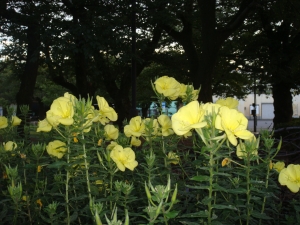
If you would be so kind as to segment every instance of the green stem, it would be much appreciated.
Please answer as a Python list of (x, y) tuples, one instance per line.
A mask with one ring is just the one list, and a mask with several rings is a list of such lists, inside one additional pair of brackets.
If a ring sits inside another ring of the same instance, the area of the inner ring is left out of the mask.
[[(270, 169), (269, 165), (270, 163), (270, 159), (266, 161), (268, 162), (267, 165), (267, 172), (265, 186), (266, 190), (268, 187), (270, 173)], [(264, 196), (262, 207), (261, 212), (262, 215), (264, 212), (266, 202), (266, 198), (268, 197)], [(259, 225), (261, 225), (262, 221), (262, 219), (259, 220)]]
[(165, 145), (164, 141), (164, 137), (162, 135), (162, 149), (165, 157), (164, 158), (164, 164), (166, 168), (169, 168), (167, 164), (166, 155)]
[(209, 192), (208, 199), (209, 197), (208, 204), (208, 224), (210, 225), (212, 221), (212, 204), (213, 188), (213, 182), (214, 168), (214, 164), (213, 155), (214, 157), (213, 151), (210, 151), (209, 168)]
[[(92, 200), (91, 191), (90, 184), (89, 175), (89, 171), (87, 159), (86, 148), (85, 144), (83, 144), (83, 150), (84, 162), (86, 174), (86, 180), (88, 192), (89, 201), (91, 204)], [(84, 140), (84, 136), (82, 132), (81, 136), (82, 134), (82, 140)]]
[(15, 212), (13, 220), (13, 225), (16, 225), (17, 223), (18, 213), (18, 209), (19, 211), (18, 206), (20, 204), (15, 203)]
[[(28, 214), (28, 216), (30, 224), (32, 224), (32, 221), (30, 209), (29, 204), (30, 206), (29, 201), (28, 193), (27, 188), (25, 192), (26, 199), (26, 203)], [(26, 171), (24, 168), (24, 182), (25, 186), (27, 186)], [(23, 160), (23, 165), (25, 169), (25, 163)], [(37, 182), (37, 179), (36, 180)]]
[(112, 196), (113, 198), (112, 194), (113, 184), (113, 179), (114, 175), (113, 166), (110, 159), (110, 155), (107, 149), (107, 158), (109, 165), (110, 182), (110, 210), (114, 209), (113, 208), (112, 203)]
[(251, 215), (250, 202), (251, 198), (250, 181), (250, 159), (249, 161), (250, 156), (248, 153), (249, 157), (247, 159), (246, 176), (247, 182), (247, 205), (246, 203), (247, 211), (247, 218), (246, 216), (247, 221), (246, 224), (249, 225), (249, 223)]
[[(69, 201), (69, 197), (68, 192), (69, 194), (69, 183), (70, 175), (69, 168), (67, 168), (66, 177), (65, 189), (66, 189), (65, 199), (66, 203), (67, 219), (67, 224), (70, 225), (70, 218)], [(69, 166), (70, 160), (70, 138), (68, 138), (67, 156), (67, 163)]]

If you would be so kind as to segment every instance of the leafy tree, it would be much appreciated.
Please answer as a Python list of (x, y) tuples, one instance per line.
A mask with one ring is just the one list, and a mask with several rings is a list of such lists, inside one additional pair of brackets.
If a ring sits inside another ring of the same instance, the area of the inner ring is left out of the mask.
[(239, 1), (212, 1), (198, 0), (197, 2), (190, 0), (183, 0), (170, 3), (164, 12), (168, 19), (163, 20), (161, 25), (168, 34), (176, 41), (181, 44), (187, 56), (190, 70), (190, 76), (193, 83), (196, 87), (201, 85), (202, 90), (199, 96), (199, 101), (208, 102), (212, 101), (212, 85), (219, 52), (224, 43), (244, 22), (251, 12), (255, 9), (256, 1), (247, 0)]

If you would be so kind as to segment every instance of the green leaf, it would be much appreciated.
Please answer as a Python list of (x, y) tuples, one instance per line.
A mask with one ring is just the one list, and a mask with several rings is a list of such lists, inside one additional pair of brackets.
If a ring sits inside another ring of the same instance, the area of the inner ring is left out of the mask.
[(245, 193), (248, 191), (246, 189), (242, 188), (238, 188), (234, 189), (228, 189), (227, 192), (229, 193), (236, 194), (240, 194)]
[(224, 176), (231, 177), (231, 175), (227, 173), (226, 173), (217, 172), (213, 174), (219, 176)]
[(200, 212), (192, 213), (185, 214), (179, 217), (180, 218), (196, 218), (203, 217), (207, 217), (208, 215), (206, 211), (198, 211)]
[(190, 179), (193, 180), (201, 182), (204, 181), (208, 181), (210, 177), (208, 176), (204, 176), (198, 175), (200, 176), (195, 176)]
[(78, 216), (78, 213), (75, 211), (70, 217), (70, 222), (71, 222), (76, 220)]
[(187, 225), (198, 225), (200, 224), (196, 222), (184, 221), (178, 221), (182, 224)]
[(46, 167), (51, 168), (55, 168), (60, 169), (62, 167), (67, 165), (67, 163), (63, 161), (57, 161), (53, 163)]
[(204, 189), (208, 190), (209, 188), (210, 187), (206, 185), (200, 186), (196, 186), (186, 185), (188, 188), (195, 189), (203, 190)]
[(180, 211), (171, 211), (167, 213), (166, 212), (165, 216), (170, 219), (174, 218), (178, 215)]
[(235, 206), (231, 205), (225, 205), (215, 204), (211, 206), (216, 209), (226, 209), (237, 210), (237, 208)]
[(252, 214), (253, 217), (261, 219), (266, 219), (267, 220), (272, 219), (272, 218), (263, 213), (257, 212), (258, 211), (253, 211)]

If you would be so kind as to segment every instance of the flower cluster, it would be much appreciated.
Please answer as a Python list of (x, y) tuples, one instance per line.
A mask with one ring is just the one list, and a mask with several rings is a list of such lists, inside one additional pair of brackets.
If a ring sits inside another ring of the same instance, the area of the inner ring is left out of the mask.
[(16, 116), (12, 116), (10, 121), (4, 116), (0, 116), (0, 129), (3, 129), (9, 126), (9, 122), (12, 126), (17, 126), (21, 124), (22, 120)]
[[(49, 132), (53, 128), (57, 128), (61, 124), (66, 126), (75, 125), (79, 122), (73, 119), (78, 117), (76, 117), (76, 109), (75, 107), (79, 100), (74, 96), (66, 92), (63, 97), (60, 97), (54, 100), (50, 107), (50, 110), (46, 112), (46, 119), (39, 121), (37, 132)], [(85, 132), (88, 132), (93, 122), (99, 122), (104, 125), (112, 121), (116, 121), (118, 117), (117, 118), (117, 114), (113, 108), (109, 106), (107, 102), (103, 97), (98, 96), (96, 97), (99, 109), (99, 110), (95, 109), (92, 105), (88, 110), (87, 108), (88, 113), (86, 116), (84, 125), (83, 126)]]
[[(236, 146), (238, 142), (236, 138), (245, 139), (250, 139), (254, 136), (251, 132), (247, 130), (248, 121), (246, 117), (241, 113), (234, 109), (231, 109), (226, 106), (211, 103), (201, 104), (197, 101), (193, 101), (179, 109), (177, 113), (172, 116), (172, 125), (174, 132), (178, 135), (185, 135), (191, 131), (192, 129), (196, 129), (197, 132), (202, 128), (213, 125), (217, 129), (221, 131), (224, 131), (229, 141), (232, 145)], [(211, 124), (206, 118), (211, 117), (215, 118), (214, 123), (215, 124)]]
[(154, 83), (155, 86), (154, 91), (160, 95), (164, 96), (170, 100), (176, 100), (177, 98), (181, 98), (183, 102), (188, 102), (199, 99), (198, 98), (198, 94), (199, 96), (200, 89), (194, 89), (193, 85), (188, 85), (181, 83), (178, 82), (175, 78), (166, 76), (161, 76), (163, 77), (158, 78)]

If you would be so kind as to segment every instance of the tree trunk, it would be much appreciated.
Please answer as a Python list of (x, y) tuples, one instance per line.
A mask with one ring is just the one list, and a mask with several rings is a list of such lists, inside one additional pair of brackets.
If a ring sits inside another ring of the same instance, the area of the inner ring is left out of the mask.
[(292, 96), (290, 91), (291, 89), (289, 85), (287, 84), (281, 83), (279, 84), (273, 84), (272, 91), (273, 91), (274, 107), (274, 112), (275, 116), (273, 120), (275, 129), (279, 124), (290, 122), (292, 119), (293, 112), (292, 101)]
[(38, 73), (39, 59), (40, 38), (38, 28), (36, 25), (29, 25), (27, 31), (27, 39), (28, 39), (26, 63), (25, 64), (25, 68), (21, 77), (21, 82), (19, 90), (16, 96), (16, 101), (18, 106), (17, 113), (19, 116), (20, 112), (20, 106), (23, 105), (30, 105), (32, 101), (35, 86)]

